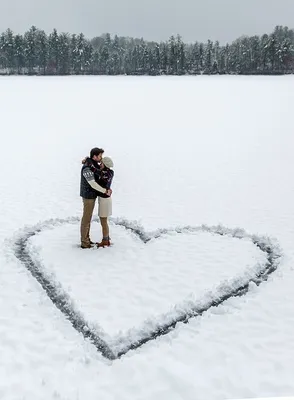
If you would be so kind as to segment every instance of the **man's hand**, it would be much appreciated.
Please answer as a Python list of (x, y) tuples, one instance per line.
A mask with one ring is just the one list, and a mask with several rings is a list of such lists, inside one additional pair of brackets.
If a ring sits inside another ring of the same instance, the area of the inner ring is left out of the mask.
[(82, 164), (85, 164), (87, 158), (85, 158), (82, 160)]
[(110, 190), (109, 188), (106, 192), (107, 195), (110, 196), (111, 196), (112, 192), (111, 188)]

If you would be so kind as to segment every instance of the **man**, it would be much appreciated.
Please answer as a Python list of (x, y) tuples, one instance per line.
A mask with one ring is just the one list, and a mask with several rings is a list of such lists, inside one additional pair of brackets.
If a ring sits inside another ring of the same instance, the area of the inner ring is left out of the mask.
[(90, 166), (93, 165), (99, 169), (98, 163), (101, 162), (104, 150), (99, 148), (93, 148), (90, 153), (90, 158), (87, 158), (83, 164), (81, 171), (80, 194), (83, 200), (83, 214), (81, 222), (80, 230), (81, 238), (81, 248), (85, 249), (87, 248), (91, 248), (94, 243), (90, 239), (90, 231), (91, 221), (96, 200), (99, 192), (110, 196), (113, 190), (109, 189), (106, 189), (99, 185), (95, 180), (94, 172), (91, 170)]

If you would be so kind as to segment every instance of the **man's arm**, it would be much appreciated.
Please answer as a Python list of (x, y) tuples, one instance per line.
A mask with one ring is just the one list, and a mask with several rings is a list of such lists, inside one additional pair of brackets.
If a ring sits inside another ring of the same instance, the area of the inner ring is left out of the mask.
[(87, 181), (90, 186), (95, 190), (104, 194), (108, 192), (108, 190), (104, 188), (103, 188), (95, 181), (94, 174), (89, 167), (86, 167), (83, 171), (83, 175)]

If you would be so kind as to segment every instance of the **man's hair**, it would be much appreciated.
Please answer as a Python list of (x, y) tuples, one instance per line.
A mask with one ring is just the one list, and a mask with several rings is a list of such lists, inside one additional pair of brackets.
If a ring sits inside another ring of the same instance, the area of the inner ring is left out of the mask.
[(93, 148), (90, 152), (90, 158), (94, 158), (92, 157), (97, 156), (100, 154), (103, 154), (104, 152), (105, 151), (101, 148)]

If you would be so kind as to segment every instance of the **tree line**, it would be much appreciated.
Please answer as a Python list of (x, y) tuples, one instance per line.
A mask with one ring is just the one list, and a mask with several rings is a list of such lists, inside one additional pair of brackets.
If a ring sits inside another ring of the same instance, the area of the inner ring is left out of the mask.
[(197, 42), (190, 44), (184, 43), (180, 35), (170, 37), (168, 41), (159, 43), (126, 37), (112, 36), (108, 33), (90, 40), (85, 37), (83, 33), (77, 34), (60, 33), (55, 29), (48, 36), (44, 31), (33, 26), (23, 34), (15, 34), (10, 28), (0, 35), (0, 74), (54, 75), (165, 75), (232, 74), (286, 74), (293, 73), (294, 67), (294, 30), (283, 26), (276, 26), (272, 33), (259, 36), (243, 36), (229, 44), (222, 45), (217, 41)]

